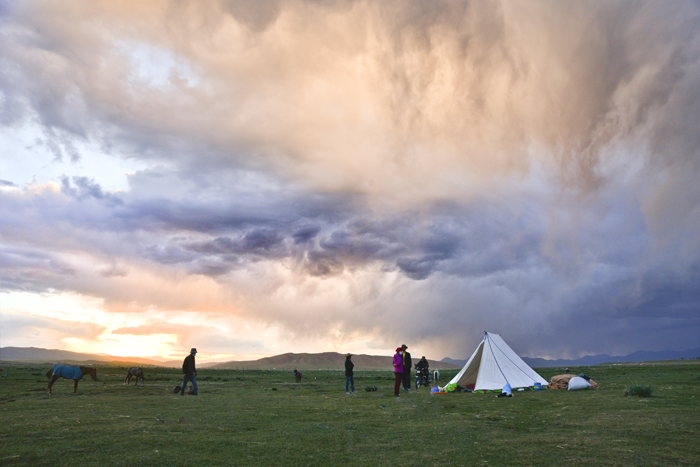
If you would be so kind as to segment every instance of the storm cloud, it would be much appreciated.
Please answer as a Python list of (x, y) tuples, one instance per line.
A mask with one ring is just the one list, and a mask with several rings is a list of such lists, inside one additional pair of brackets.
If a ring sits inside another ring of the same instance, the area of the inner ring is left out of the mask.
[[(209, 341), (208, 353), (245, 355), (334, 350), (387, 354), (401, 342), (430, 358), (465, 358), (486, 331), (500, 333), (521, 355), (551, 357), (698, 347), (700, 332), (700, 190), (700, 11), (694, 2), (579, 2), (343, 1), (280, 2), (9, 2), (0, 9), (0, 283), (4, 294), (66, 295), (99, 300), (99, 312), (80, 336), (96, 345), (110, 336), (167, 334), (174, 353)], [(4, 337), (35, 312), (12, 300)]]

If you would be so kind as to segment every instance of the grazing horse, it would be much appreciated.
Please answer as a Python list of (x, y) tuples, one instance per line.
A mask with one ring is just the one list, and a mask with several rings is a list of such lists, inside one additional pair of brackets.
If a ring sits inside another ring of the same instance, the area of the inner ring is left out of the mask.
[(86, 374), (90, 375), (93, 381), (98, 381), (96, 368), (80, 366), (56, 365), (46, 373), (47, 378), (51, 378), (47, 389), (50, 396), (52, 393), (52, 386), (59, 378), (72, 379), (74, 380), (74, 394), (77, 394), (78, 381)]
[(137, 385), (140, 379), (141, 386), (144, 386), (144, 375), (143, 371), (141, 367), (130, 367), (128, 370), (127, 375), (124, 381), (124, 385), (128, 385), (132, 377), (135, 377), (135, 382)]

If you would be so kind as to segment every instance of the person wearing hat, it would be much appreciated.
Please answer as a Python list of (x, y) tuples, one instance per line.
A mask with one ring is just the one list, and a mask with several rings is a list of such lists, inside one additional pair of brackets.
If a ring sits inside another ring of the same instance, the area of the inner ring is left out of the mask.
[(429, 363), (424, 355), (421, 359), (416, 365), (416, 368), (419, 369), (424, 369), (428, 370), (429, 368)]
[(409, 352), (407, 352), (407, 347), (405, 344), (401, 346), (403, 361), (403, 366), (404, 370), (402, 374), (403, 385), (403, 389), (410, 391), (411, 389), (411, 371), (412, 365), (411, 356)]
[(395, 377), (394, 395), (397, 397), (399, 396), (399, 391), (402, 379), (403, 371), (403, 363), (402, 348), (398, 347), (395, 354), (393, 358), (393, 362)]
[(353, 372), (354, 364), (351, 360), (352, 355), (349, 352), (346, 356), (345, 365), (346, 387), (346, 394), (350, 394), (350, 390), (352, 390), (352, 393), (356, 393), (354, 386), (354, 379)]
[(193, 392), (195, 396), (198, 395), (198, 389), (197, 385), (196, 378), (195, 356), (197, 352), (196, 348), (192, 348), (189, 355), (184, 359), (182, 369), (184, 377), (182, 382), (180, 395), (184, 396), (185, 389), (187, 385), (188, 381), (191, 381), (193, 386)]

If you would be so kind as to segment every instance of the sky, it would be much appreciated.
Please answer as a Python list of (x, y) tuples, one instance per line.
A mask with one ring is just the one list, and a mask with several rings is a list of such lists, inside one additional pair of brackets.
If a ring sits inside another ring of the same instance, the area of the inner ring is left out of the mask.
[(467, 359), (486, 331), (500, 334), (521, 357), (571, 358), (600, 353), (623, 355), (639, 350), (684, 350), (700, 346), (700, 29), (698, 2), (634, 1), (287, 0), (253, 1), (0, 1), (0, 345), (168, 359), (183, 357), (195, 346), (200, 361), (247, 360), (289, 352), (389, 355), (402, 343), (417, 357)]

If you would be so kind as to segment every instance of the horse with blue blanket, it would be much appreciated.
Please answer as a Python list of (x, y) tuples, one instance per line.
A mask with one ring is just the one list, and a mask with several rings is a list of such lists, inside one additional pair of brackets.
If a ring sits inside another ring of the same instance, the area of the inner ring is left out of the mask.
[(52, 394), (52, 386), (59, 378), (72, 379), (74, 380), (74, 394), (76, 394), (79, 380), (86, 374), (90, 375), (93, 381), (98, 381), (96, 368), (81, 366), (56, 365), (46, 373), (47, 378), (51, 378), (48, 387), (48, 395)]
[(140, 379), (141, 386), (144, 386), (144, 375), (143, 371), (141, 367), (130, 367), (128, 370), (127, 375), (124, 381), (124, 385), (128, 385), (133, 376), (137, 385)]

